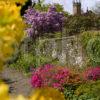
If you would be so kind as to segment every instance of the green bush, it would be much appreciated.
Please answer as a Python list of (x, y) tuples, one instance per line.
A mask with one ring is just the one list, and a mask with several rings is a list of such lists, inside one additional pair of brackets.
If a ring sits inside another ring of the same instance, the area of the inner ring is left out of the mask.
[(10, 67), (14, 67), (15, 68), (23, 71), (24, 72), (29, 72), (31, 68), (32, 67), (36, 67), (33, 65), (35, 61), (35, 57), (33, 56), (31, 55), (33, 54), (23, 54), (22, 56), (21, 54), (17, 61), (12, 63), (11, 65), (10, 63)]
[(70, 75), (69, 74), (69, 78), (66, 82), (66, 85), (64, 87), (64, 93), (66, 100), (78, 100), (78, 97), (75, 93), (75, 92), (79, 86), (85, 82), (82, 78), (81, 74), (80, 74), (76, 72), (72, 71)]
[(34, 41), (29, 38), (25, 38), (20, 44), (19, 47), (16, 47), (16, 51), (15, 52), (12, 56), (7, 62), (8, 66), (12, 67), (16, 67), (14, 68), (21, 70), (25, 72), (30, 72), (30, 67), (38, 67), (49, 63), (52, 64), (56, 64), (58, 63), (58, 59), (52, 59), (52, 58), (51, 56), (43, 55), (39, 54), (41, 55), (36, 54), (37, 49), (35, 48), (39, 48), (39, 50), (41, 50), (45, 47), (44, 46), (45, 41), (41, 41), (39, 45), (38, 43), (38, 39), (37, 41)]
[(83, 32), (80, 36), (80, 39), (83, 46), (84, 52), (88, 58), (88, 60), (87, 60), (89, 65), (93, 66), (97, 66), (100, 65), (100, 31), (85, 31), (87, 32)]
[(75, 84), (71, 85), (67, 85), (65, 88), (64, 93), (66, 100), (100, 100), (100, 81), (94, 81), (96, 82), (92, 82), (80, 84), (74, 85)]
[(76, 94), (78, 96), (78, 100), (100, 100), (100, 80), (98, 81), (97, 81), (89, 83), (84, 84), (79, 86), (75, 92), (75, 96)]
[(100, 30), (100, 17), (94, 14), (89, 14), (85, 16), (84, 15), (78, 16), (71, 16), (73, 15), (67, 16), (67, 19), (65, 23), (66, 33), (70, 35), (77, 34), (85, 31), (96, 30)]
[(78, 32), (87, 31), (85, 30), (90, 30), (92, 26), (91, 22), (92, 24), (92, 22), (91, 18), (86, 17), (82, 16), (76, 16), (72, 17), (71, 21), (72, 19), (72, 25), (70, 22), (70, 28), (74, 29), (75, 31), (76, 29), (76, 34)]
[(74, 93), (76, 89), (77, 89), (79, 85), (73, 85), (75, 84), (71, 85), (73, 84), (65, 86), (64, 91), (64, 95), (66, 100), (78, 100), (77, 94), (76, 96)]
[(100, 36), (100, 31), (87, 31), (83, 32), (80, 36), (80, 39), (82, 43), (84, 48), (86, 48), (87, 44), (88, 44), (89, 40), (97, 37)]
[(26, 54), (28, 53), (19, 55), (18, 59), (15, 61), (14, 61), (10, 64), (8, 65), (11, 67), (13, 67), (19, 70), (21, 70), (26, 73), (30, 72), (31, 68), (34, 68), (39, 67), (46, 64), (50, 63), (51, 64), (55, 64), (56, 65), (57, 64), (57, 60), (55, 58), (54, 61), (51, 57), (39, 56), (35, 55), (37, 56), (35, 56), (30, 53)]

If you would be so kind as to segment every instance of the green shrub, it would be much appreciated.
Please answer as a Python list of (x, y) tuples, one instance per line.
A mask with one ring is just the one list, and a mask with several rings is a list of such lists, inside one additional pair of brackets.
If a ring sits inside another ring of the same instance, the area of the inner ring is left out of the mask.
[(89, 41), (89, 40), (97, 37), (100, 36), (100, 31), (87, 31), (83, 32), (80, 36), (80, 39), (82, 43), (84, 48), (86, 48)]
[(78, 100), (77, 94), (76, 96), (74, 93), (75, 91), (79, 85), (73, 85), (75, 84), (71, 85), (73, 84), (65, 86), (64, 91), (64, 95), (66, 100)]
[(98, 81), (93, 82), (80, 85), (75, 92), (75, 96), (76, 95), (79, 97), (78, 100), (100, 100), (100, 80)]
[(31, 55), (33, 54), (23, 54), (22, 56), (21, 54), (17, 61), (12, 63), (11, 65), (10, 63), (10, 67), (14, 67), (15, 68), (23, 71), (24, 72), (29, 72), (31, 68), (32, 67), (36, 67), (33, 65), (35, 61), (35, 57), (33, 56)]
[(67, 85), (65, 88), (64, 93), (66, 100), (100, 100), (100, 94), (99, 96), (100, 92), (100, 81), (94, 81), (96, 82), (92, 82), (80, 84), (74, 85), (75, 84), (71, 85)]
[(64, 87), (64, 93), (66, 100), (78, 100), (78, 97), (75, 93), (75, 92), (80, 85), (83, 84), (84, 81), (83, 80), (81, 74), (77, 73), (73, 71), (72, 71), (70, 75), (69, 74), (69, 78), (66, 82), (66, 85)]
[(12, 60), (12, 63), (8, 65), (11, 67), (13, 67), (17, 69), (22, 70), (22, 71), (27, 73), (30, 72), (31, 68), (34, 68), (39, 67), (46, 64), (50, 63), (51, 64), (55, 64), (56, 65), (57, 64), (57, 60), (55, 58), (53, 61), (52, 57), (40, 56), (36, 55), (35, 57), (33, 54), (29, 53), (27, 53), (19, 55), (18, 59), (15, 61), (13, 60), (14, 58)]
[(100, 17), (94, 14), (89, 14), (86, 16), (83, 15), (79, 16), (73, 16), (71, 15), (67, 16), (67, 19), (65, 23), (66, 33), (70, 35), (77, 34), (85, 31), (96, 30), (100, 30)]
[(88, 58), (88, 60), (87, 60), (89, 65), (93, 66), (97, 66), (100, 65), (100, 31), (86, 31), (88, 32), (84, 32), (80, 35), (80, 39), (83, 46), (84, 52)]

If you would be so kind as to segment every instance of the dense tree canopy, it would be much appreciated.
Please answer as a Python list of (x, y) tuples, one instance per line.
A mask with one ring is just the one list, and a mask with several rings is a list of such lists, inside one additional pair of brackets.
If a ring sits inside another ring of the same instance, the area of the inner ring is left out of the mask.
[(74, 16), (68, 16), (66, 22), (65, 29), (66, 27), (66, 33), (70, 35), (83, 32), (83, 31), (92, 30), (100, 30), (100, 17), (94, 14), (88, 14), (88, 15)]

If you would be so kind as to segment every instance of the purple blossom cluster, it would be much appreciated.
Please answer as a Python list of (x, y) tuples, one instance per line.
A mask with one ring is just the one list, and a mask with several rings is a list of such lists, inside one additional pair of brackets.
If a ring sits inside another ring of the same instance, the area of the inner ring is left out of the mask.
[(31, 83), (34, 88), (49, 87), (57, 88), (57, 89), (61, 90), (65, 89), (63, 87), (66, 82), (66, 81), (68, 78), (70, 73), (68, 69), (66, 68), (60, 67), (56, 67), (52, 65), (46, 64), (48, 65), (45, 65), (36, 69), (36, 70), (33, 74), (31, 79)]
[(43, 34), (46, 33), (53, 33), (59, 31), (61, 31), (64, 23), (65, 18), (64, 17), (63, 13), (59, 12), (57, 12), (55, 7), (53, 6), (51, 6), (48, 10), (47, 12), (43, 12), (37, 11), (33, 8), (31, 7), (30, 6), (26, 12), (26, 14), (24, 14), (24, 18), (27, 25), (28, 23), (28, 27), (27, 30), (26, 30), (29, 36), (35, 38), (39, 36), (45, 35)]
[(90, 80), (96, 80), (100, 79), (100, 67), (94, 67), (96, 68), (91, 68), (87, 69), (84, 73), (85, 79)]

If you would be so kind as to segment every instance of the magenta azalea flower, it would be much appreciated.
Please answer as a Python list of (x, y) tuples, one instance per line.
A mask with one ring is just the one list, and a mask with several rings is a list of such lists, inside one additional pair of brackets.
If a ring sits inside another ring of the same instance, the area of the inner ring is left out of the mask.
[(96, 80), (100, 79), (100, 67), (94, 67), (96, 68), (91, 68), (87, 69), (84, 73), (85, 79), (92, 80)]
[(56, 88), (60, 90), (64, 90), (63, 89), (64, 84), (66, 84), (66, 81), (69, 76), (70, 73), (68, 69), (64, 67), (59, 67), (48, 64), (46, 65), (45, 65), (36, 69), (36, 70), (33, 74), (31, 79), (31, 83), (34, 88), (35, 88), (39, 87), (37, 88), (44, 87), (51, 87)]

